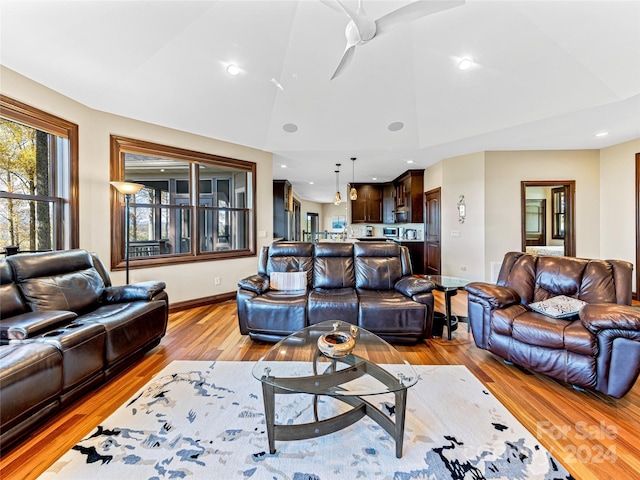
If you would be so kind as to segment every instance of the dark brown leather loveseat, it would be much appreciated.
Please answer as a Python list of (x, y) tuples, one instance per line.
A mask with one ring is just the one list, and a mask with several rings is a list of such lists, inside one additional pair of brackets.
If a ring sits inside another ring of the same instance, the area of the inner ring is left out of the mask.
[[(479, 282), (470, 283), (467, 287), (470, 324), (476, 345), (518, 365), (549, 376), (577, 387), (592, 389), (617, 398), (624, 396), (633, 386), (640, 372), (640, 309), (630, 306), (632, 263), (615, 260), (592, 260), (568, 257), (538, 256), (511, 251), (505, 255), (496, 285)], [(528, 305), (560, 295), (578, 299), (588, 303), (570, 318), (553, 318), (531, 310)]]
[(123, 369), (159, 343), (166, 331), (168, 315), (168, 300), (164, 282), (146, 282), (122, 286), (112, 286), (105, 268), (97, 257), (83, 250), (69, 250), (34, 254), (14, 255), (0, 261), (0, 448), (6, 448), (46, 417)]
[[(430, 336), (433, 316), (433, 283), (422, 278), (413, 277), (408, 249), (392, 242), (358, 242), (354, 243), (326, 242), (317, 243), (301, 242), (275, 242), (269, 247), (264, 247), (260, 253), (257, 274), (242, 280), (238, 283), (237, 301), (240, 332), (258, 340), (275, 342), (292, 333), (310, 325), (329, 320), (340, 320), (359, 326), (395, 343), (414, 343)], [(287, 291), (270, 289), (270, 277), (275, 272), (306, 272), (306, 284), (304, 289)]]

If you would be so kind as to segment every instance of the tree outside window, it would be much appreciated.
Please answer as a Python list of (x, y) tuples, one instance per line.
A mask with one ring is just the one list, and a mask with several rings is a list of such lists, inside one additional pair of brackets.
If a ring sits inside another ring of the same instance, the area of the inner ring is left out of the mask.
[(21, 251), (44, 251), (77, 247), (78, 242), (77, 225), (77, 197), (71, 195), (78, 190), (71, 187), (77, 183), (77, 126), (0, 95), (0, 247), (16, 246)]

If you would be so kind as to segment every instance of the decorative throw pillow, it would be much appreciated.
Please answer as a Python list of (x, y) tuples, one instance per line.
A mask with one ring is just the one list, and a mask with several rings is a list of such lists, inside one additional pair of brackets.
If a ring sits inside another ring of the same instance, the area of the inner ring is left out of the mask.
[(529, 307), (533, 310), (544, 315), (556, 318), (566, 318), (577, 314), (585, 304), (587, 303), (578, 299), (561, 295), (542, 301), (529, 304)]
[(307, 273), (303, 271), (301, 272), (272, 272), (270, 275), (270, 289), (275, 290), (304, 290), (307, 286)]

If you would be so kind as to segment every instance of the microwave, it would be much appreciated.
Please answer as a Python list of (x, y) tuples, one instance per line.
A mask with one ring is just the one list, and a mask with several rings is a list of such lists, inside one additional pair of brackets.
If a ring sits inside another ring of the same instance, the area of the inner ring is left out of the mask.
[(383, 234), (385, 237), (389, 237), (398, 238), (399, 234), (398, 229), (397, 227), (384, 227), (383, 230)]

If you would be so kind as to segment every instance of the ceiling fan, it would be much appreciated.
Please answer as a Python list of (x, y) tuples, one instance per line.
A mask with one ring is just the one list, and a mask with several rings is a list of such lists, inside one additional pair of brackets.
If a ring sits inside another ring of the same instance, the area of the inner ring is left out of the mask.
[(345, 34), (347, 41), (346, 48), (338, 65), (330, 80), (332, 80), (342, 73), (353, 57), (356, 46), (361, 45), (403, 23), (411, 21), (424, 16), (455, 7), (463, 5), (466, 0), (419, 0), (399, 8), (375, 20), (367, 16), (362, 6), (362, 0), (358, 0), (358, 6), (355, 11), (348, 7), (340, 0), (319, 0), (325, 5), (346, 15), (350, 20), (346, 27)]

